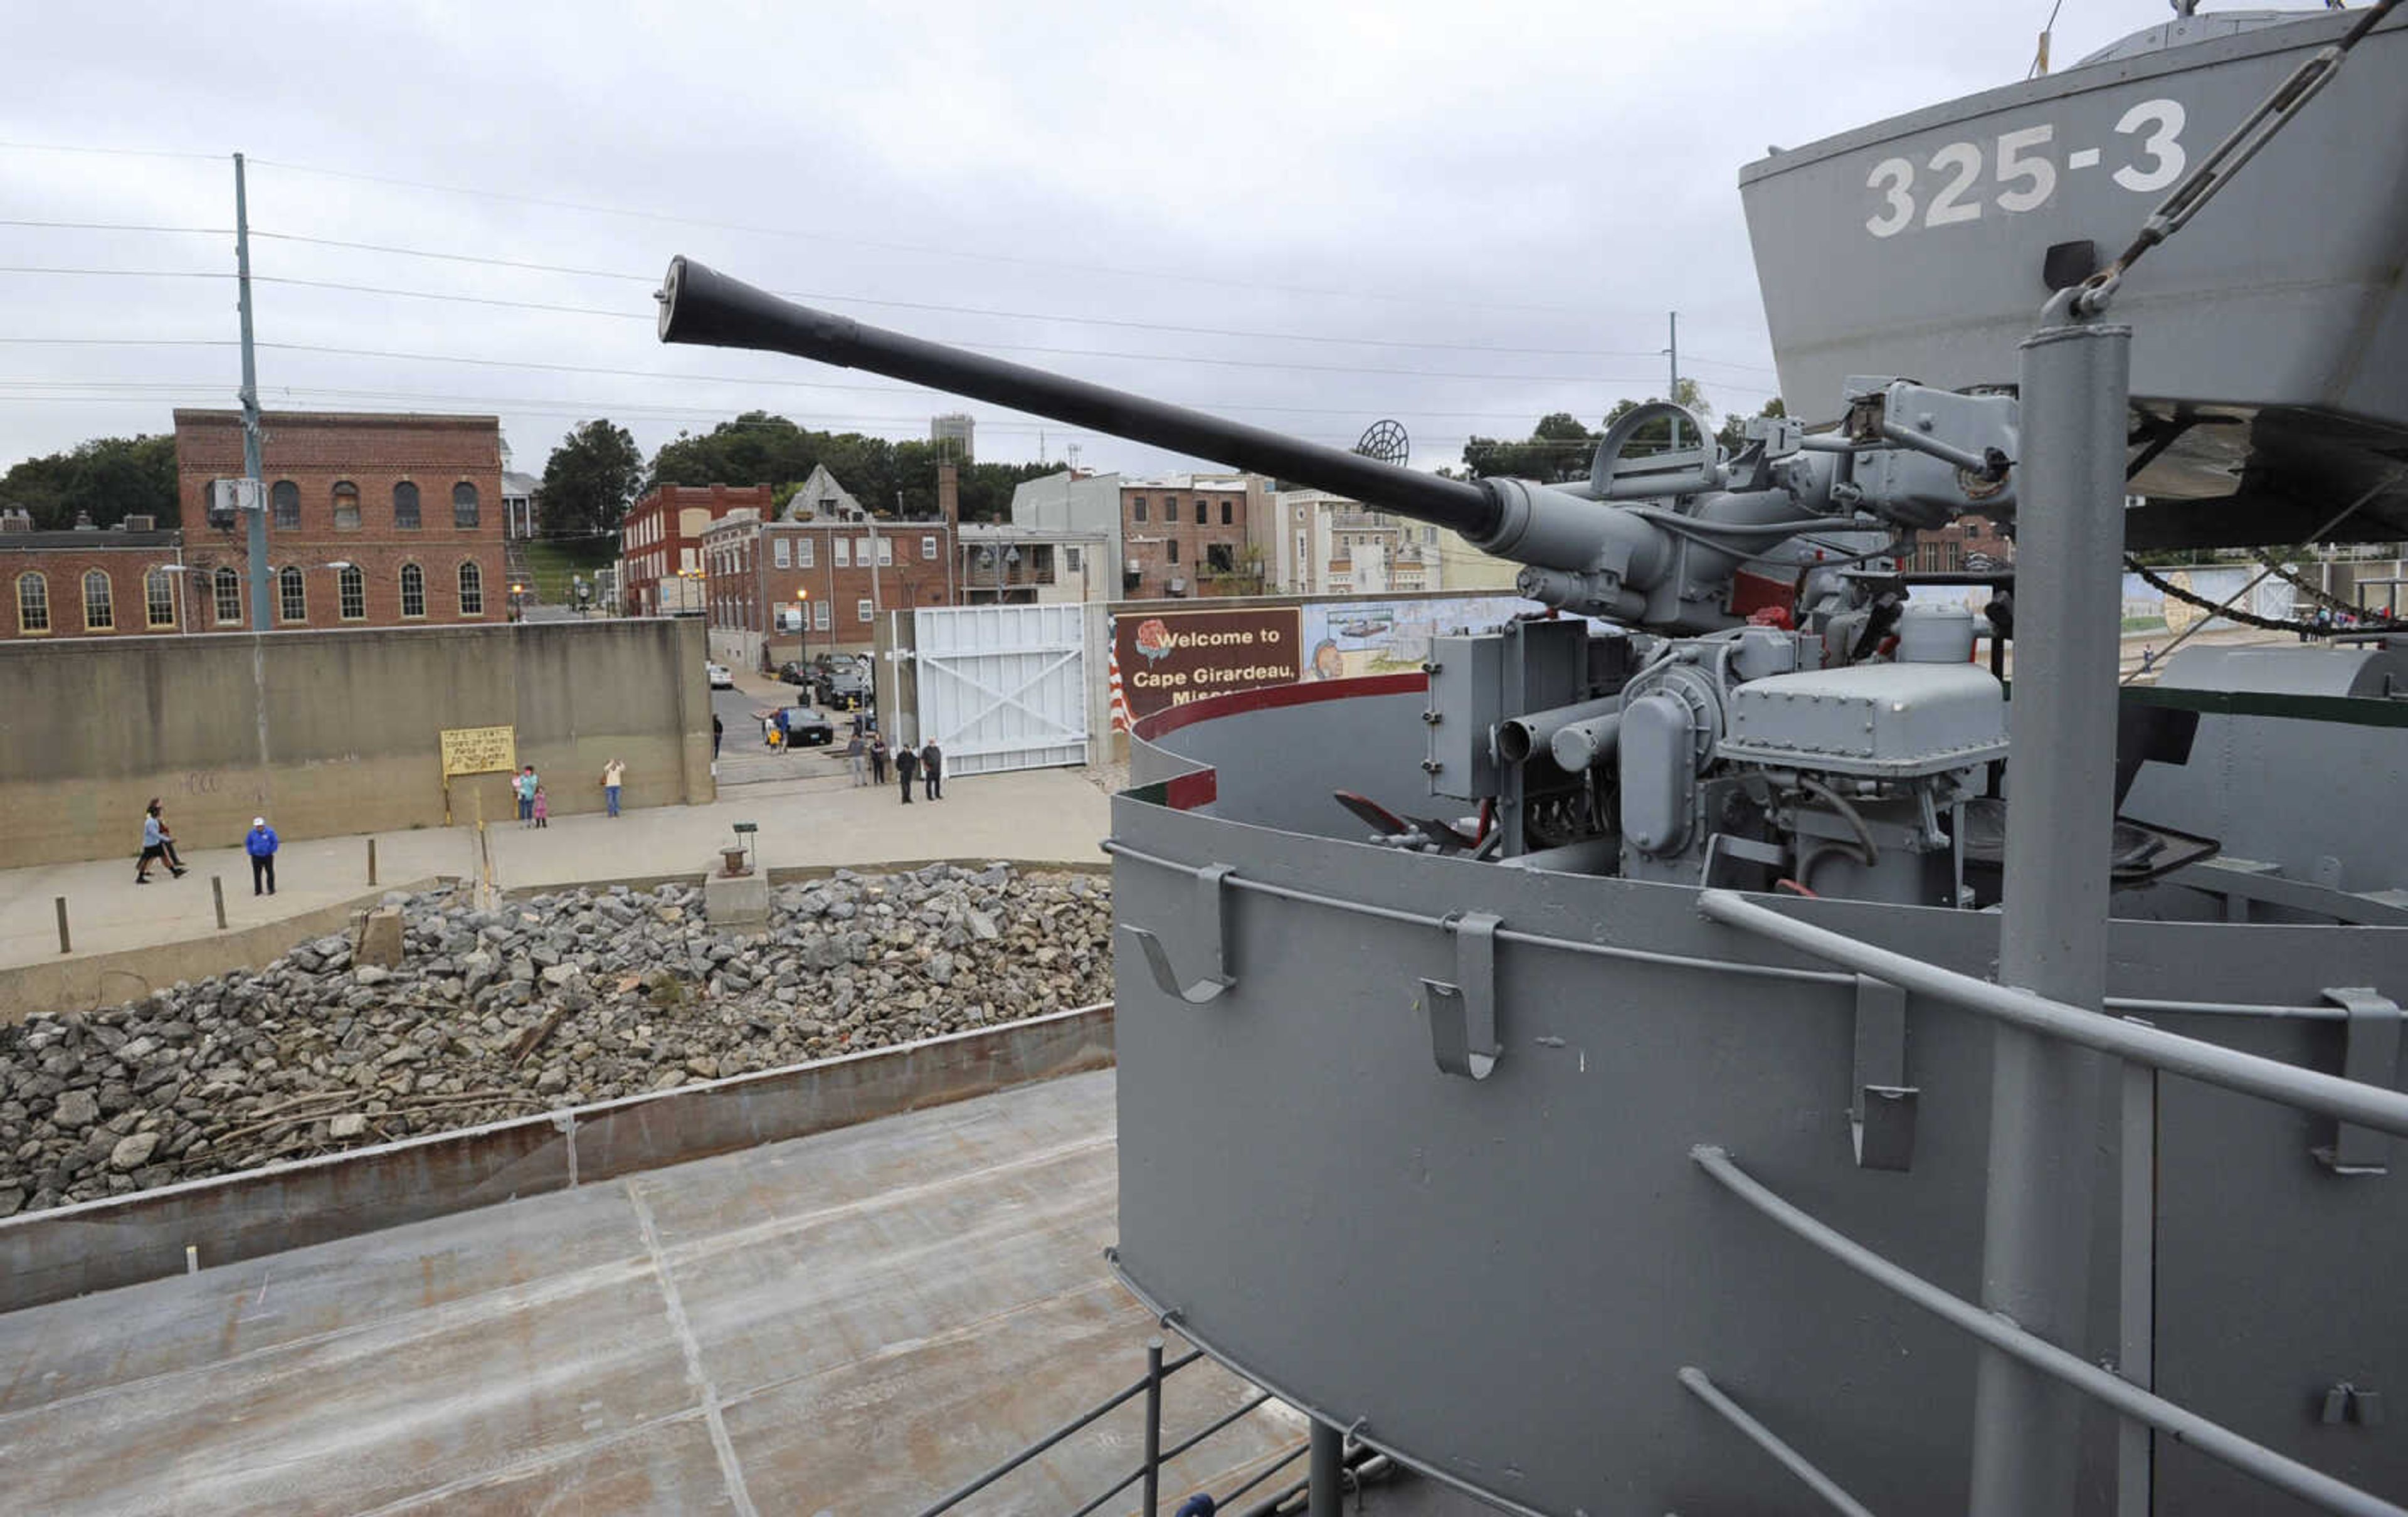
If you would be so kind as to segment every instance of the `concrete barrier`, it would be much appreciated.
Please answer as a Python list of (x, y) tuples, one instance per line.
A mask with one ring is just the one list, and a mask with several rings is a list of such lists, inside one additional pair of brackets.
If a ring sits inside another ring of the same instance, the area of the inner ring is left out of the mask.
[(1014, 1085), (1109, 1066), (1113, 1059), (1113, 1009), (1104, 1004), (897, 1046), (192, 1181), (0, 1221), (0, 1312), (181, 1273), (191, 1247), (204, 1268), (976, 1096)]
[(136, 999), (171, 985), (243, 969), (257, 969), (307, 940), (347, 929), (352, 912), (378, 905), (389, 889), (413, 893), (452, 887), (457, 881), (450, 877), (430, 877), (358, 895), (294, 916), (171, 942), (72, 957), (0, 969), (0, 1024), (15, 1024), (33, 1015), (93, 1009)]

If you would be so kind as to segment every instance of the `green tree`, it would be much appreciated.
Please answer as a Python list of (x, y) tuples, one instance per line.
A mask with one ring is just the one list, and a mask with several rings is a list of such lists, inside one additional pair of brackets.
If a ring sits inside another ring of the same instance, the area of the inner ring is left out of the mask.
[(547, 533), (557, 536), (597, 535), (614, 530), (636, 495), (643, 469), (643, 457), (627, 430), (599, 418), (570, 430), (550, 455), (537, 494), (537, 508)]
[(1526, 441), (1501, 440), (1474, 436), (1464, 446), (1463, 460), (1471, 478), (1504, 477), (1559, 483), (1586, 478), (1598, 436), (1567, 412), (1556, 412), (1540, 419)]
[(65, 452), (24, 460), (0, 477), (0, 505), (28, 509), (37, 529), (53, 530), (73, 526), (79, 513), (88, 513), (97, 526), (114, 526), (129, 514), (150, 514), (162, 528), (179, 524), (179, 492), (173, 435), (145, 435), (133, 437), (105, 437), (89, 440)]
[[(1727, 455), (1735, 454), (1746, 444), (1743, 430), (1747, 419), (1734, 412), (1726, 418), (1717, 435), (1717, 439)], [(1786, 416), (1785, 405), (1780, 396), (1772, 396), (1756, 415), (1762, 418), (1781, 418)]]

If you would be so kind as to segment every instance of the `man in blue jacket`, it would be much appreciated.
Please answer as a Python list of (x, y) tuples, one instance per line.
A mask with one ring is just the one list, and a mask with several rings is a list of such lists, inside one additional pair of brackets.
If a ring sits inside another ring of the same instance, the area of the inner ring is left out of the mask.
[(280, 845), (278, 835), (267, 824), (264, 817), (255, 817), (245, 840), (245, 847), (251, 860), (255, 896), (263, 893), (272, 894), (276, 892), (275, 855)]

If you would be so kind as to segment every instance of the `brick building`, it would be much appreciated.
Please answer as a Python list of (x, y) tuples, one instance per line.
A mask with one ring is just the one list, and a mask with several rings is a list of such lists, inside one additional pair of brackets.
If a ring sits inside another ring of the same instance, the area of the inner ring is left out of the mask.
[(1149, 479), (1123, 479), (1120, 486), (1122, 512), (1123, 593), (1133, 599), (1177, 597), (1211, 593), (1211, 582), (1226, 579), (1252, 590), (1256, 582), (1247, 569), (1250, 523), (1267, 503), (1265, 481), (1253, 475), (1215, 476), (1185, 474)]
[[(266, 498), (272, 626), (393, 626), (503, 620), (510, 611), (503, 555), (502, 450), (498, 419), (491, 416), (269, 412), (263, 414), (262, 473)], [(209, 526), (210, 484), (244, 474), (242, 423), (236, 411), (178, 409), (173, 416), (194, 630), (241, 630), (250, 627), (247, 522)]]
[(127, 635), (176, 635), (194, 630), (182, 562), (180, 532), (153, 529), (148, 517), (134, 516), (119, 528), (96, 529), (86, 519), (74, 530), (36, 531), (26, 512), (0, 512), (0, 639)]
[(2014, 559), (2013, 538), (1994, 521), (1985, 516), (1966, 515), (1943, 526), (1916, 533), (1914, 546), (1906, 562), (1911, 571), (1942, 573), (1984, 572), (2011, 568)]
[(774, 490), (770, 485), (738, 486), (713, 484), (706, 486), (662, 485), (642, 496), (622, 519), (620, 603), (625, 615), (656, 615), (703, 610), (701, 544), (707, 529), (734, 511), (747, 510), (763, 519), (773, 513)]

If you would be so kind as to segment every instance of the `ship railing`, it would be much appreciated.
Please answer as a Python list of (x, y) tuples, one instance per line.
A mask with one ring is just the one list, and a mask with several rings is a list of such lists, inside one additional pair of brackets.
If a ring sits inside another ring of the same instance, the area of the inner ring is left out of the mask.
[[(1269, 1392), (1257, 1392), (1220, 1417), (1167, 1450), (1162, 1445), (1162, 1394), (1168, 1379), (1204, 1357), (1199, 1349), (1165, 1360), (1165, 1341), (1157, 1336), (1147, 1342), (1147, 1372), (1135, 1382), (1052, 1429), (1029, 1445), (922, 1509), (918, 1517), (939, 1517), (1132, 1400), (1144, 1397), (1144, 1453), (1138, 1467), (1069, 1513), (1068, 1517), (1089, 1517), (1133, 1485), (1142, 1485), (1140, 1511), (1149, 1517), (1157, 1513), (1161, 1469), (1270, 1401)], [(1311, 1443), (1300, 1441), (1214, 1499), (1214, 1510), (1233, 1510), (1237, 1500), (1305, 1455)], [(1266, 1500), (1268, 1507), (1288, 1499), (1304, 1486), (1299, 1482)]]
[[(1865, 975), (2035, 1033), (2107, 1053), (2138, 1066), (2177, 1074), (2397, 1137), (2408, 1137), (2408, 1095), (2191, 1038), (1948, 969), (1800, 921), (1727, 891), (1705, 891), (1698, 902), (1706, 917)], [(2133, 1424), (2154, 1428), (2244, 1474), (2325, 1510), (2358, 1517), (2408, 1517), (2408, 1510), (2300, 1463), (2146, 1390), (2139, 1381), (2098, 1366), (1914, 1274), (1795, 1207), (1741, 1168), (1722, 1147), (1699, 1144), (1691, 1156), (1708, 1175), (1760, 1214), (1861, 1276), (2023, 1364), (2078, 1391)], [(1827, 1476), (1720, 1392), (1701, 1370), (1684, 1367), (1681, 1383), (1788, 1467), (1838, 1511), (1864, 1510)], [(2145, 1510), (2144, 1499), (2125, 1505)]]

